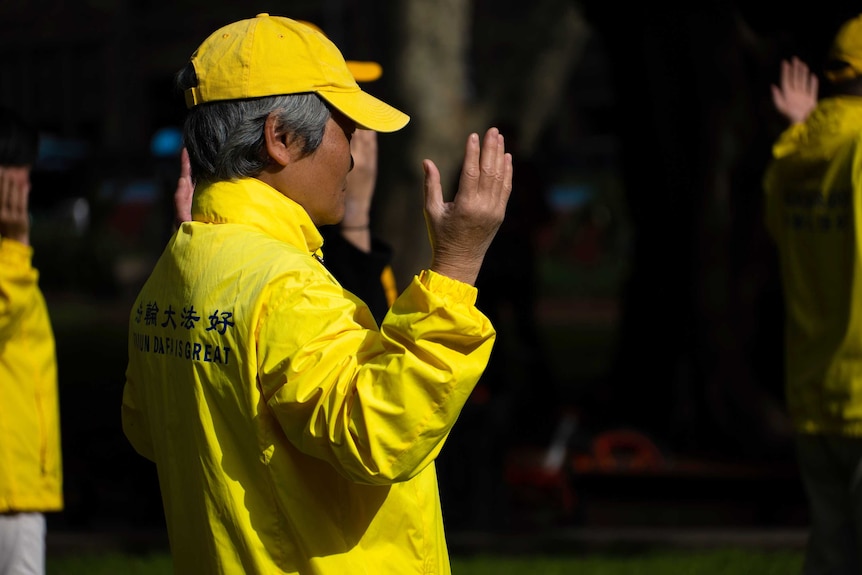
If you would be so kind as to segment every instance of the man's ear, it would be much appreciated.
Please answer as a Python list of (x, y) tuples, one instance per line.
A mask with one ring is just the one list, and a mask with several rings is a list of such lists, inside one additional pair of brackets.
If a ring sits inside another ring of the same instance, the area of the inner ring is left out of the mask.
[(267, 153), (272, 160), (282, 166), (285, 166), (292, 161), (292, 145), (289, 143), (287, 134), (278, 131), (276, 113), (269, 114), (265, 122), (264, 131)]

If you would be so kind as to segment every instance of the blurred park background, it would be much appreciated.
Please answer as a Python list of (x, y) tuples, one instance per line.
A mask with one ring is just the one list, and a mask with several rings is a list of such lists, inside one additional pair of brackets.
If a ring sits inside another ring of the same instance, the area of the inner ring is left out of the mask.
[(500, 336), (493, 364), (440, 458), (445, 501), (461, 501), (449, 520), (451, 528), (525, 530), (579, 526), (804, 526), (806, 521), (783, 402), (782, 301), (774, 251), (762, 225), (761, 177), (772, 141), (783, 127), (769, 100), (782, 58), (799, 55), (816, 70), (839, 23), (859, 10), (858, 4), (825, 0), (793, 9), (767, 0), (633, 3), (616, 0), (283, 0), (231, 2), (212, 0), (4, 0), (0, 5), (0, 103), (18, 110), (42, 130), (42, 150), (32, 178), (33, 245), (58, 342), (67, 510), (48, 519), (52, 531), (156, 530), (163, 524), (154, 468), (130, 449), (120, 430), (120, 404), (126, 359), (126, 327), (131, 301), (172, 231), (172, 194), (179, 171), (179, 132), (186, 109), (172, 79), (207, 34), (228, 22), (266, 12), (315, 22), (351, 59), (380, 61), (385, 75), (365, 89), (408, 112), (413, 119), (404, 131), (380, 136), (380, 182), (374, 204), (374, 231), (394, 247), (396, 276), (402, 285), (428, 262), (429, 252), (421, 208), (421, 159), (430, 156), (453, 182), (467, 133), (499, 124), (515, 149), (515, 188), (506, 231), (488, 257), (488, 289), (480, 287), (480, 307), (497, 318)]

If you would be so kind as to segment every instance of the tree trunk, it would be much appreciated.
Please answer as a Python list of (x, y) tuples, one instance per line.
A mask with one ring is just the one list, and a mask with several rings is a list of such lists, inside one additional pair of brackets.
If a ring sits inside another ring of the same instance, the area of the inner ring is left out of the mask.
[(440, 169), (445, 198), (453, 198), (467, 135), (474, 131), (481, 135), (493, 122), (504, 120), (518, 128), (523, 153), (531, 153), (542, 129), (554, 119), (557, 106), (589, 33), (580, 12), (565, 0), (546, 0), (525, 4), (517, 1), (453, 0), (408, 0), (398, 2), (391, 28), (397, 31), (396, 51), (399, 55), (393, 73), (402, 107), (413, 118), (403, 133), (381, 137), (381, 183), (375, 216), (379, 235), (395, 247), (393, 266), (400, 286), (404, 286), (416, 272), (430, 263), (430, 249), (422, 210), (423, 194), (421, 161), (426, 158), (432, 159)]
[[(393, 73), (397, 78), (401, 99), (408, 103), (402, 107), (412, 117), (404, 133), (393, 139), (381, 138), (381, 153), (382, 169), (392, 179), (380, 187), (383, 196), (380, 235), (394, 247), (393, 267), (399, 286), (405, 286), (413, 275), (430, 263), (430, 247), (423, 214), (423, 179), (422, 160), (428, 158), (434, 161), (441, 173), (445, 196), (450, 197), (454, 193), (448, 187), (463, 148), (461, 129), (465, 115), (465, 57), (470, 1), (466, 0), (429, 1), (425, 0), (408, 0), (400, 4), (396, 21), (400, 36), (397, 40), (397, 51), (400, 55)], [(395, 149), (386, 147), (394, 143), (404, 144)]]

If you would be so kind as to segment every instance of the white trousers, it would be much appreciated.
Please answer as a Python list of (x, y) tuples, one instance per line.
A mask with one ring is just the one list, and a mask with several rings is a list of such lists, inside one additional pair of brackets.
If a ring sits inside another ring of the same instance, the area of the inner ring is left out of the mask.
[(13, 513), (11, 514), (0, 514), (0, 575), (45, 575), (45, 552), (46, 524), (44, 515), (40, 513)]
[(797, 439), (797, 453), (801, 476), (808, 500), (811, 529), (806, 551), (803, 571), (804, 575), (860, 575), (862, 567), (862, 438), (814, 435), (799, 435)]

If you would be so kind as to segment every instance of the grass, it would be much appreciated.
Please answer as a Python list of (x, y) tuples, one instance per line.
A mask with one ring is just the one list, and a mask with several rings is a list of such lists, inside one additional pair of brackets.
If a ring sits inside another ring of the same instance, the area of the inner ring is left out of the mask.
[(166, 554), (140, 555), (127, 555), (116, 553), (108, 554), (91, 554), (71, 555), (58, 558), (48, 558), (46, 568), (46, 575), (172, 575), (173, 571), (170, 556)]
[[(729, 548), (718, 550), (667, 550), (630, 554), (587, 554), (579, 556), (538, 556), (522, 555), (517, 556), (483, 555), (452, 558), (452, 575), (521, 575), (525, 573), (536, 575), (653, 575), (784, 575), (801, 572), (802, 551), (773, 551)], [(101, 554), (48, 559), (47, 575), (168, 575), (172, 574), (170, 559), (166, 554), (141, 555)]]
[(714, 551), (658, 551), (634, 555), (616, 556), (611, 555), (502, 557), (496, 556), (480, 556), (472, 558), (453, 558), (452, 569), (454, 575), (511, 575), (527, 573), (539, 575), (560, 575), (576, 573), (582, 575), (751, 575), (791, 574), (801, 572), (801, 554), (797, 552), (775, 552), (727, 549)]

